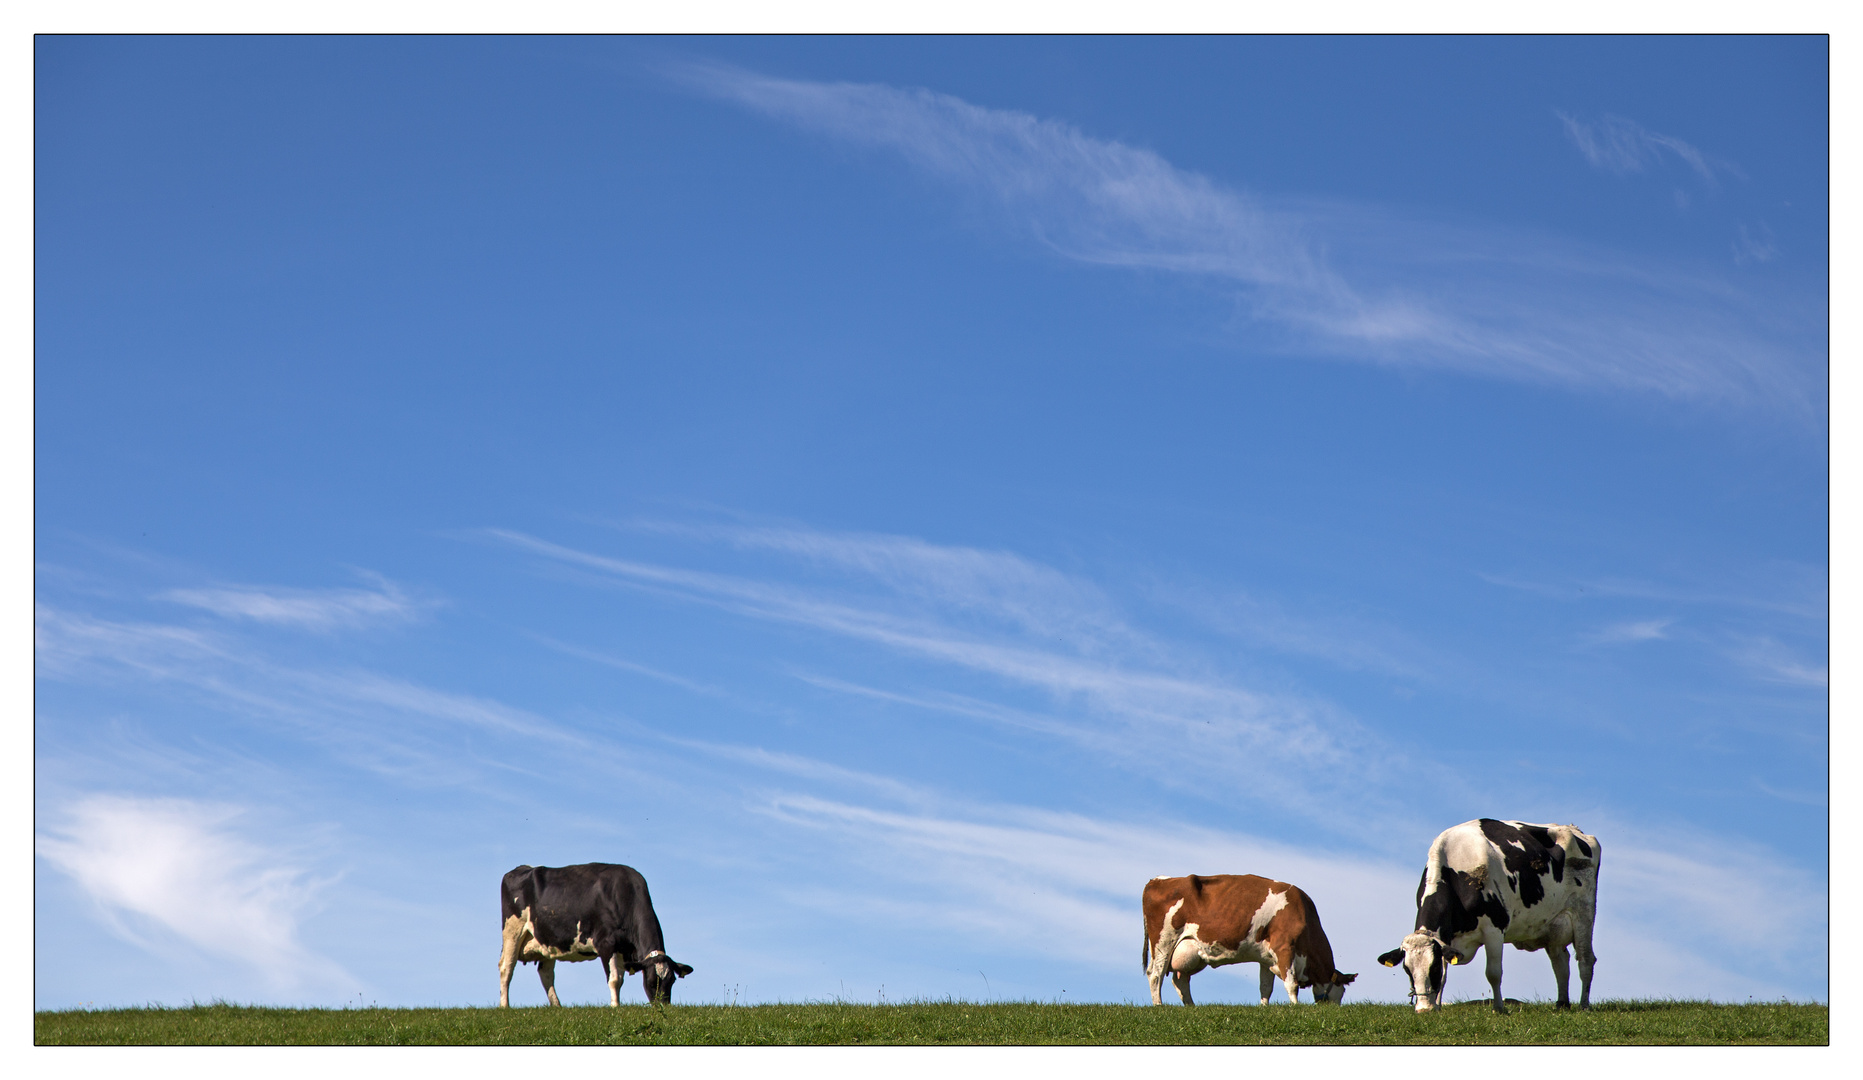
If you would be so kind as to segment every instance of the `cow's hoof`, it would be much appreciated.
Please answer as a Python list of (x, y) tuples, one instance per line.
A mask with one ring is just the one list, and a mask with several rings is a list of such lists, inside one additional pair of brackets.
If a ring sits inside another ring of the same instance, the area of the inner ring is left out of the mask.
[(1509, 1009), (1502, 1005), (1494, 1005), (1494, 1012), (1498, 1015), (1510, 1015)]

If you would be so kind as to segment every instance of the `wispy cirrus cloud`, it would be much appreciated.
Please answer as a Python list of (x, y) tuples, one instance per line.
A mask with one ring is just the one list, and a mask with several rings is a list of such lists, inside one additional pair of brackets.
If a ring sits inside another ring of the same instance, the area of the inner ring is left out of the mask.
[(1195, 660), (1189, 652), (1129, 628), (1097, 591), (1017, 557), (960, 548), (943, 549), (910, 538), (784, 530), (718, 531), (717, 538), (827, 561), (842, 573), (836, 585), (814, 585), (701, 571), (599, 555), (509, 530), (488, 529), (484, 535), (557, 564), (593, 572), (597, 581), (863, 642), (991, 680), (1005, 696), (1038, 695), (1020, 706), (941, 690), (914, 692), (871, 688), (811, 673), (801, 677), (824, 689), (989, 721), (1066, 740), (1118, 765), (1176, 785), (1214, 769), (1239, 769), (1255, 778), (1238, 796), (1267, 799), (1309, 798), (1338, 815), (1375, 798), (1364, 778), (1398, 759), (1375, 736), (1323, 698), (1247, 687)]
[(375, 589), (336, 588), (309, 589), (274, 586), (227, 586), (203, 588), (170, 589), (157, 594), (157, 598), (202, 609), (220, 617), (324, 632), (382, 622), (408, 621), (418, 616), (423, 607), (387, 578), (370, 574), (376, 583)]
[[(1748, 568), (1746, 574), (1724, 571), (1700, 582), (1640, 580), (1610, 576), (1537, 580), (1484, 573), (1476, 575), (1491, 584), (1571, 604), (1638, 609), (1637, 617), (1621, 618), (1588, 628), (1574, 627), (1571, 633), (1583, 646), (1624, 646), (1664, 640), (1698, 652), (1725, 673), (1743, 675), (1754, 682), (1812, 690), (1828, 688), (1829, 671), (1814, 654), (1828, 644), (1828, 575), (1824, 567), (1780, 564)], [(1688, 614), (1651, 617), (1644, 613), (1656, 605), (1666, 608), (1686, 607)]]
[(1232, 589), (1192, 589), (1163, 585), (1153, 587), (1162, 600), (1188, 613), (1207, 626), (1256, 647), (1282, 654), (1315, 658), (1345, 671), (1372, 671), (1407, 679), (1427, 679), (1444, 665), (1442, 659), (1401, 631), (1356, 615), (1289, 611), (1285, 605)]
[(281, 664), (270, 659), (250, 640), (162, 624), (101, 618), (40, 603), (35, 607), (35, 660), (40, 676), (95, 684), (123, 680), (176, 688), (242, 723), (282, 729), (372, 773), (419, 782), (465, 782), (487, 764), (459, 751), (461, 733), (586, 756), (596, 752), (580, 734), (533, 713), (478, 696), (449, 692), (352, 666), (324, 667)]
[(1738, 227), (1733, 247), (1735, 262), (1743, 264), (1751, 262), (1766, 263), (1776, 259), (1780, 254), (1776, 236), (1769, 226), (1762, 222), (1752, 226), (1742, 224)]
[(1568, 137), (1593, 167), (1618, 175), (1640, 173), (1671, 158), (1681, 162), (1707, 182), (1717, 183), (1720, 174), (1741, 175), (1732, 163), (1713, 158), (1681, 139), (1652, 131), (1625, 117), (1607, 114), (1597, 121), (1587, 121), (1557, 111)]
[[(1183, 274), (1237, 285), (1263, 345), (1395, 366), (1439, 368), (1498, 378), (1647, 391), (1679, 399), (1757, 404), (1815, 418), (1821, 386), (1821, 312), (1781, 329), (1777, 309), (1699, 276), (1653, 267), (1550, 239), (1411, 220), (1359, 207), (1267, 197), (1240, 191), (1175, 166), (1153, 151), (1087, 135), (1069, 124), (1010, 110), (984, 108), (932, 90), (781, 79), (718, 63), (670, 67), (673, 78), (701, 92), (814, 133), (895, 153), (918, 169), (995, 204), (1013, 226), (1059, 255), (1091, 263)], [(1711, 160), (1674, 140), (1656, 143), (1710, 171)]]
[[(1608, 943), (1635, 967), (1620, 968), (1625, 993), (1654, 993), (1657, 986), (1697, 985), (1701, 995), (1724, 1000), (1781, 992), (1756, 986), (1748, 967), (1782, 983), (1807, 983), (1827, 976), (1829, 878), (1782, 858), (1770, 848), (1720, 832), (1710, 834), (1691, 827), (1619, 819), (1597, 813), (1585, 819), (1606, 850), (1598, 881), (1615, 899), (1620, 929), (1614, 928)], [(1776, 939), (1767, 950), (1743, 958), (1739, 976), (1720, 968), (1717, 951), (1695, 943), (1724, 941), (1744, 933), (1754, 910), (1769, 910)], [(1683, 976), (1688, 971), (1713, 972), (1710, 982)], [(1600, 956), (1611, 956), (1600, 943)], [(1601, 914), (1600, 933), (1607, 924)]]
[(1753, 785), (1759, 790), (1770, 796), (1787, 802), (1820, 807), (1829, 807), (1828, 789), (1823, 791), (1810, 791), (1778, 788), (1756, 779)]
[(625, 523), (629, 530), (671, 534), (749, 550), (785, 555), (814, 566), (866, 579), (901, 597), (931, 603), (942, 610), (1060, 639), (1085, 652), (1116, 645), (1129, 648), (1143, 643), (1143, 636), (1132, 629), (1100, 588), (1010, 552), (931, 543), (918, 538), (874, 533), (830, 533), (812, 529), (780, 526), (711, 525), (639, 520)]
[(224, 645), (213, 635), (190, 628), (154, 623), (107, 620), (64, 611), (44, 602), (35, 602), (34, 649), (35, 666), (41, 674), (64, 675), (95, 659), (107, 657), (119, 664), (161, 677), (181, 665), (209, 662), (227, 656)]
[(1067, 255), (1089, 261), (1214, 274), (1259, 285), (1288, 287), (1338, 303), (1337, 314), (1366, 336), (1378, 337), (1412, 317), (1398, 308), (1381, 313), (1365, 305), (1321, 259), (1297, 217), (1273, 210), (1261, 201), (1176, 168), (1152, 151), (1090, 137), (1070, 125), (1013, 111), (982, 108), (948, 95), (872, 84), (821, 83), (775, 78), (725, 65), (699, 64), (673, 69), (676, 77), (700, 90), (792, 124), (849, 141), (886, 147), (923, 169), (970, 188), (988, 192), (1017, 211), (1039, 237)]
[[(1610, 576), (1535, 578), (1476, 571), (1475, 576), (1492, 585), (1570, 602), (1625, 598), (1739, 611), (1754, 614), (1777, 616), (1823, 624), (1829, 611), (1828, 570), (1823, 566), (1781, 565), (1745, 575), (1746, 581), (1692, 581), (1682, 580), (1658, 581)], [(1724, 569), (1715, 575), (1721, 579), (1731, 575)]]
[(527, 633), (529, 637), (548, 647), (565, 654), (676, 686), (694, 693), (716, 697), (729, 696), (719, 688), (704, 684), (646, 665), (604, 652), (572, 645), (541, 634)]
[(301, 918), (324, 884), (284, 854), (242, 835), (236, 826), (240, 808), (183, 799), (89, 795), (59, 810), (36, 838), (37, 854), (76, 882), (106, 915), (107, 923), (130, 942), (160, 951), (188, 950), (251, 967), (278, 987), (352, 983), (340, 965), (305, 948), (298, 935)]
[(1776, 640), (1762, 636), (1742, 639), (1728, 650), (1728, 655), (1757, 677), (1765, 681), (1797, 686), (1829, 688), (1829, 671), (1828, 666), (1804, 659)]
[(709, 756), (804, 780), (821, 781), (838, 787), (862, 790), (882, 796), (895, 803), (924, 805), (937, 801), (937, 794), (924, 786), (904, 782), (892, 777), (846, 768), (806, 756), (741, 745), (663, 736), (662, 741)]
[(1667, 628), (1675, 621), (1671, 619), (1646, 619), (1612, 624), (1587, 635), (1586, 640), (1593, 644), (1625, 644), (1665, 639), (1668, 635)]
[[(957, 632), (955, 627), (907, 609), (881, 607), (821, 589), (597, 555), (510, 530), (487, 529), (484, 535), (559, 562), (600, 572), (610, 578), (668, 592), (750, 616), (793, 623), (865, 640), (1067, 693), (1103, 690), (1118, 684), (1123, 676), (1057, 652)], [(918, 576), (908, 591), (937, 604), (978, 609), (978, 591), (961, 587), (954, 595), (938, 593), (927, 576)], [(985, 607), (986, 613), (1026, 625), (1033, 612), (1024, 604)], [(857, 542), (857, 537), (839, 537), (843, 546)]]

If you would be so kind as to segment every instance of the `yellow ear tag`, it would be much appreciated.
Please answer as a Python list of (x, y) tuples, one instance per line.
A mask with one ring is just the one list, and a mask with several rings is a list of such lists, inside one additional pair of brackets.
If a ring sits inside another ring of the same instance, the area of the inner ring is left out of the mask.
[(1461, 960), (1459, 956), (1451, 955), (1449, 962), (1452, 966), (1460, 964)]

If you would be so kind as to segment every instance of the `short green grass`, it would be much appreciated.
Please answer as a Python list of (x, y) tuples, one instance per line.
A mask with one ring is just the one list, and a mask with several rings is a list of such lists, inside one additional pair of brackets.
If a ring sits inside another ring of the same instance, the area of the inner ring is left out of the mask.
[(518, 1045), (1030, 1045), (1034, 1044), (1437, 1045), (1520, 1044), (1829, 1044), (1828, 1006), (1813, 1004), (1722, 1005), (1683, 1001), (1605, 1001), (1588, 1012), (1560, 1011), (1545, 1003), (1515, 1004), (1509, 1016), (1496, 1015), (1482, 1001), (1454, 1005), (1434, 1014), (1418, 1015), (1405, 1005), (1151, 1007), (1147, 1006), (939, 1001), (883, 1005), (839, 1003), (530, 1008), (289, 1009), (216, 1004), (177, 1008), (49, 1011), (35, 1013), (35, 1042), (41, 1045), (113, 1044)]

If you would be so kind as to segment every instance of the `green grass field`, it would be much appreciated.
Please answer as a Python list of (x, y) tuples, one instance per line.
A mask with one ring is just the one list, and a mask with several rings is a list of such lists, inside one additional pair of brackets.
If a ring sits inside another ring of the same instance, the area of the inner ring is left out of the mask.
[(1419, 1015), (1402, 1005), (1352, 1004), (1337, 1007), (1205, 1005), (1197, 1008), (1020, 1003), (981, 1004), (950, 1001), (876, 1005), (831, 1003), (719, 1006), (530, 1008), (288, 1009), (219, 1004), (179, 1008), (51, 1011), (35, 1013), (35, 1042), (41, 1045), (116, 1044), (479, 1045), (938, 1045), (1137, 1044), (1331, 1045), (1484, 1044), (1828, 1044), (1828, 1006), (1811, 1004), (1722, 1005), (1679, 1001), (1606, 1001), (1587, 1013), (1557, 1011), (1545, 1003), (1518, 1004), (1509, 1016), (1497, 1016), (1482, 1002), (1456, 1004), (1434, 1015)]

